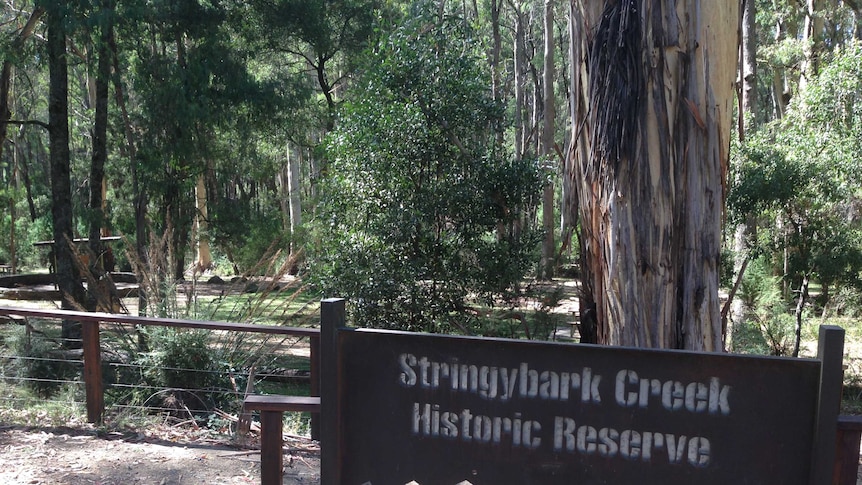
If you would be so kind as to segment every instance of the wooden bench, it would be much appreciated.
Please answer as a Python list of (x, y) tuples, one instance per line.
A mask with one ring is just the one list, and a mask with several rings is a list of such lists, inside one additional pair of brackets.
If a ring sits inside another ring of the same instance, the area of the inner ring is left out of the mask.
[(256, 395), (248, 395), (244, 401), (244, 408), (248, 411), (260, 411), (261, 433), (261, 485), (282, 485), (283, 465), (283, 412), (301, 412), (320, 413), (320, 397), (312, 396)]
[(13, 266), (2, 264), (0, 264), (0, 274), (13, 274), (12, 267)]

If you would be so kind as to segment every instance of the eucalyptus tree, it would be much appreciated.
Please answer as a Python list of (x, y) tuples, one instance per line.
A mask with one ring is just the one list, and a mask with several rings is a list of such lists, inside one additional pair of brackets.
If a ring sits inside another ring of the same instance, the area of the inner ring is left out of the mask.
[(585, 303), (582, 308), (587, 336), (603, 344), (716, 351), (723, 349), (718, 294), (718, 276), (724, 188), (730, 145), (730, 129), (737, 55), (738, 3), (701, 1), (657, 2), (642, 0), (571, 1), (575, 29), (572, 41), (573, 86), (572, 111), (574, 172), (567, 174), (578, 183)]
[[(251, 182), (244, 176), (256, 173), (257, 167), (250, 161), (261, 159), (254, 145), (262, 131), (272, 130), (285, 120), (281, 113), (290, 110), (303, 95), (290, 77), (281, 79), (266, 71), (251, 72), (256, 66), (255, 53), (242, 39), (235, 5), (224, 3), (183, 2), (178, 4), (152, 6), (137, 13), (137, 21), (127, 26), (125, 45), (132, 53), (132, 87), (138, 107), (132, 115), (144, 141), (137, 146), (138, 174), (142, 181), (140, 190), (148, 190), (156, 203), (158, 230), (170, 230), (174, 236), (170, 248), (176, 262), (172, 270), (174, 276), (181, 277), (185, 268), (183, 256), (188, 245), (193, 218), (196, 214), (194, 192), (200, 176), (205, 175), (207, 196), (214, 205), (209, 212), (213, 231), (231, 234), (240, 222), (252, 222), (238, 213), (227, 214), (225, 199), (237, 201), (237, 194), (243, 194), (243, 204), (256, 190), (258, 180)], [(249, 160), (239, 171), (238, 160)]]
[[(277, 157), (283, 166), (277, 169), (282, 205), (287, 216), (283, 224), (285, 232), (290, 234), (291, 254), (299, 254), (302, 248), (303, 220), (302, 211), (303, 199), (313, 200), (307, 206), (312, 206), (319, 192), (317, 182), (326, 169), (316, 150), (320, 140), (335, 126), (335, 116), (339, 100), (347, 88), (360, 53), (374, 44), (381, 28), (390, 28), (386, 23), (396, 6), (381, 0), (255, 0), (250, 2), (238, 2), (235, 13), (242, 16), (240, 32), (247, 43), (254, 48), (260, 58), (265, 58), (271, 69), (297, 77), (303, 81), (303, 87), (317, 94), (304, 100), (290, 115), (291, 120), (281, 124), (281, 132), (275, 137), (272, 152), (282, 154)], [(300, 189), (300, 178), (307, 188), (305, 195)]]
[(470, 307), (475, 303), (495, 304), (513, 292), (530, 265), (537, 238), (535, 232), (497, 234), (498, 225), (506, 225), (528, 204), (536, 202), (540, 185), (536, 161), (511, 158), (498, 142), (497, 130), (503, 125), (503, 106), (492, 98), (488, 63), (471, 27), (459, 16), (438, 13), (437, 6), (425, 1), (382, 43), (367, 62), (327, 144), (329, 163), (322, 203), (318, 210), (315, 235), (322, 247), (312, 260), (313, 277), (327, 293), (349, 296), (358, 322), (363, 325), (386, 326), (416, 330), (473, 333), (481, 331), (478, 313)]
[[(52, 217), (53, 251), (56, 283), (61, 295), (62, 309), (78, 309), (83, 305), (85, 298), (78, 268), (74, 261), (73, 246), (74, 233), (72, 213), (72, 192), (70, 175), (68, 77), (68, 63), (66, 47), (67, 26), (72, 15), (68, 5), (58, 2), (45, 2), (47, 33), (46, 47), (50, 81), (49, 101), (48, 105), (50, 149)], [(73, 322), (63, 322), (62, 335), (68, 346), (80, 346), (80, 325)]]

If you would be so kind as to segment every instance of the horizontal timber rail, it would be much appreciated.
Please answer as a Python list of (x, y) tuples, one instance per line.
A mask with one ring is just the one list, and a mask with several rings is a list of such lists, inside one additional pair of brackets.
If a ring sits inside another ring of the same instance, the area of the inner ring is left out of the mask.
[[(99, 323), (105, 323), (213, 330), (290, 336), (308, 338), (310, 342), (310, 362), (311, 396), (320, 396), (320, 328), (308, 328), (228, 322), (201, 321), (169, 318), (144, 317), (118, 314), (64, 310), (54, 310), (7, 307), (0, 306), (0, 316), (32, 317), (46, 319), (57, 319), (82, 322), (84, 368), (83, 375), (85, 385), (88, 422), (101, 423), (104, 412), (104, 385), (102, 377)], [(319, 413), (312, 413), (311, 432), (313, 438), (317, 439), (319, 432)]]
[(228, 322), (201, 321), (167, 318), (145, 317), (117, 314), (63, 310), (47, 310), (5, 307), (0, 306), (0, 315), (20, 316), (70, 320), (82, 322), (110, 323), (199, 329), (206, 330), (217, 330), (285, 335), (314, 338), (319, 336), (319, 329), (313, 328), (291, 327)]

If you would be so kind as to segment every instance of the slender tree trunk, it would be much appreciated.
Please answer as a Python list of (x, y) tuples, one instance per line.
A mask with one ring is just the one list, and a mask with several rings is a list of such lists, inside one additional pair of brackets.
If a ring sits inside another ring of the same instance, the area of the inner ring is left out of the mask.
[(580, 206), (586, 264), (584, 278), (596, 304), (597, 341), (602, 344), (715, 351), (723, 348), (718, 292), (718, 269), (721, 239), (720, 232), (728, 158), (737, 55), (738, 2), (639, 0), (572, 0), (577, 23), (588, 27), (578, 39), (577, 80), (585, 106), (576, 106), (575, 113), (586, 107), (586, 116), (573, 122), (577, 134), (581, 123), (590, 143), (586, 158), (576, 157), (574, 178), (580, 182)]
[[(9, 95), (13, 70), (13, 65), (10, 59), (5, 59), (0, 70), (0, 158), (2, 158), (2, 153), (4, 144), (7, 137), (8, 123), (11, 117), (11, 111), (9, 107), (10, 100)], [(32, 35), (45, 11), (44, 7), (36, 6), (30, 16), (27, 22), (12, 42), (11, 47), (9, 52), (17, 52), (22, 48), (25, 41)]]
[(290, 208), (289, 177), (290, 149), (288, 145), (285, 150), (286, 151), (287, 163), (281, 167), (277, 174), (279, 201), (282, 223), (282, 231), (285, 233), (291, 233)]
[[(122, 118), (126, 145), (125, 146), (129, 162), (129, 167), (132, 180), (133, 200), (135, 223), (135, 253), (140, 266), (143, 267), (148, 258), (147, 251), (148, 229), (147, 220), (148, 195), (142, 189), (141, 179), (132, 123), (127, 109), (123, 87), (121, 82), (118, 49), (112, 32), (110, 32), (109, 45), (112, 56), (114, 92), (116, 103)], [(143, 285), (139, 285), (138, 300), (139, 315), (145, 316), (150, 301)], [(140, 349), (146, 348), (145, 340), (140, 340)], [(143, 334), (139, 332), (139, 338), (143, 339)], [(143, 275), (138, 275), (139, 282)]]
[[(47, 13), (48, 34), (47, 39), (50, 91), (48, 102), (53, 229), (56, 284), (61, 293), (63, 309), (82, 309), (85, 298), (79, 272), (74, 260), (72, 202), (71, 189), (68, 114), (68, 75), (65, 25), (66, 24), (65, 4), (51, 4)], [(79, 322), (64, 321), (62, 327), (62, 336), (67, 347), (80, 347), (81, 327)]]
[(492, 80), (492, 95), (494, 100), (501, 101), (500, 61), (502, 42), (500, 28), (500, 17), (502, 0), (490, 0), (491, 27), (492, 31), (492, 41), (490, 61)]
[[(9, 246), (9, 251), (11, 271), (14, 275), (17, 271), (17, 259), (16, 236), (17, 214), (15, 196), (10, 193), (9, 202), (10, 223)], [(17, 194), (20, 185), (19, 178), (19, 172), (20, 144), (17, 142), (13, 148), (13, 163), (12, 170), (11, 185), (14, 189), (14, 194)]]
[(523, 14), (517, 6), (513, 6), (514, 12), (514, 61), (513, 72), (514, 80), (515, 112), (515, 133), (514, 154), (515, 158), (519, 160), (523, 158), (526, 144), (525, 123), (524, 119), (526, 110), (525, 89), (525, 69), (524, 65), (525, 59), (525, 45), (523, 20)]
[(205, 180), (205, 176), (202, 172), (197, 178), (195, 188), (195, 193), (196, 213), (194, 221), (195, 235), (197, 243), (197, 256), (196, 266), (198, 271), (202, 273), (213, 268), (213, 260), (209, 242), (208, 225), (208, 217), (207, 194)]
[[(740, 77), (742, 86), (741, 93), (741, 110), (744, 114), (745, 126), (755, 126), (758, 106), (757, 99), (757, 85), (756, 52), (757, 48), (756, 15), (756, 0), (742, 0), (743, 6), (741, 29), (741, 52)], [(747, 128), (741, 134), (741, 139), (745, 138), (744, 134)]]
[(290, 226), (289, 228), (292, 235), (296, 234), (302, 224), (301, 199), (300, 170), (300, 161), (298, 157), (293, 157), (289, 156), (288, 162), (287, 181), (289, 209), (290, 219), (289, 217)]
[[(774, 112), (773, 114), (774, 118), (779, 119), (783, 117), (786, 111), (791, 95), (788, 77), (784, 66), (773, 66), (773, 75), (771, 92)], [(774, 39), (776, 43), (782, 42), (788, 35), (796, 35), (797, 26), (794, 19), (795, 13), (791, 13), (788, 18), (779, 18), (776, 23)], [(773, 0), (773, 9), (777, 10), (779, 7), (777, 0)], [(788, 7), (793, 8), (792, 2)]]
[(854, 13), (855, 26), (855, 30), (854, 35), (855, 39), (862, 41), (862, 1), (858, 0), (853, 0), (849, 1), (845, 0), (845, 2), (850, 6)]
[(816, 76), (819, 71), (820, 57), (823, 42), (825, 22), (823, 17), (824, 9), (824, 0), (806, 0), (805, 22), (803, 34), (804, 55), (804, 59), (802, 64), (799, 85), (799, 90), (804, 91), (808, 83)]
[[(554, 0), (545, 0), (545, 29), (543, 87), (543, 98), (544, 102), (543, 117), (543, 127), (541, 141), (541, 153), (549, 167), (555, 167), (556, 156), (554, 150), (555, 111), (554, 78), (555, 73), (554, 62), (555, 45), (554, 40)], [(555, 254), (555, 202), (554, 179), (556, 170), (552, 168), (543, 191), (543, 219), (544, 237), (542, 255), (542, 271), (541, 276), (546, 280), (553, 279), (556, 261)]]
[[(568, 240), (570, 244), (569, 252), (571, 252), (571, 245), (572, 233), (576, 230), (577, 222), (577, 189), (571, 178), (563, 176), (561, 180), (561, 232), (564, 246)], [(562, 173), (572, 173), (573, 152), (575, 148), (572, 143), (574, 135), (570, 135), (562, 162)], [(572, 109), (575, 104), (572, 98), (576, 95), (574, 78), (570, 77), (567, 81), (567, 100), (569, 111), (569, 119), (574, 120), (576, 116)], [(570, 40), (575, 34), (575, 27), (569, 4), (567, 19), (567, 35)], [(572, 42), (568, 42), (568, 52), (560, 57), (568, 57), (570, 63), (574, 58), (574, 53), (572, 49)], [(560, 69), (565, 72), (569, 70), (570, 66), (565, 66)], [(567, 208), (574, 208), (574, 210), (567, 210)], [(571, 131), (577, 128), (570, 127)]]
[[(740, 44), (741, 52), (739, 69), (741, 88), (741, 102), (739, 118), (741, 127), (739, 135), (740, 141), (744, 141), (747, 132), (755, 128), (757, 115), (756, 28), (755, 18), (756, 14), (756, 7), (755, 0), (742, 0), (741, 40)], [(734, 235), (734, 271), (740, 281), (749, 260), (749, 246), (756, 233), (756, 218), (752, 217), (737, 226)], [(746, 309), (742, 301), (734, 299), (736, 292), (731, 290), (726, 305), (730, 305), (730, 318), (728, 322), (728, 311), (722, 311), (722, 327), (724, 335), (724, 347), (728, 350), (732, 348), (733, 329), (732, 324), (741, 323), (745, 320)]]
[(27, 158), (21, 156), (19, 160), (19, 168), (21, 177), (24, 184), (28, 206), (28, 213), (31, 222), (35, 222), (38, 217), (35, 202), (33, 195), (33, 189), (31, 180), (29, 174), (29, 161), (33, 160), (33, 153), (32, 144), (28, 138), (25, 144), (27, 148)]
[(803, 311), (809, 296), (810, 273), (806, 273), (803, 277), (795, 311), (795, 333), (794, 346), (792, 354), (793, 357), (798, 357), (801, 343), (801, 334), (803, 319)]
[[(89, 247), (93, 256), (88, 269), (98, 282), (105, 283), (105, 267), (104, 260), (105, 248), (101, 241), (102, 231), (105, 225), (104, 200), (105, 166), (107, 159), (107, 140), (109, 85), (111, 72), (111, 55), (109, 43), (112, 28), (113, 7), (109, 0), (103, 3), (99, 12), (99, 39), (96, 51), (98, 58), (94, 87), (95, 114), (92, 135), (92, 152), (89, 186), (90, 193), (89, 204), (90, 215), (89, 226)], [(96, 309), (95, 302), (109, 296), (93, 287), (88, 289), (90, 294), (88, 301), (88, 309), (92, 311)]]

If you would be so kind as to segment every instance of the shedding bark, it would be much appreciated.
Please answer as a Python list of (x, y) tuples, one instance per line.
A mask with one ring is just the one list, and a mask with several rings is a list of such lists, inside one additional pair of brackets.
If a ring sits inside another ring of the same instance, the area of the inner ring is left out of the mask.
[(714, 351), (721, 350), (721, 323), (718, 296), (718, 271), (721, 221), (726, 180), (737, 55), (738, 4), (721, 2), (641, 0), (601, 1), (571, 0), (577, 36), (573, 38), (573, 111), (572, 174), (579, 188), (584, 289), (589, 295), (582, 312), (594, 312), (596, 341), (601, 344)]

